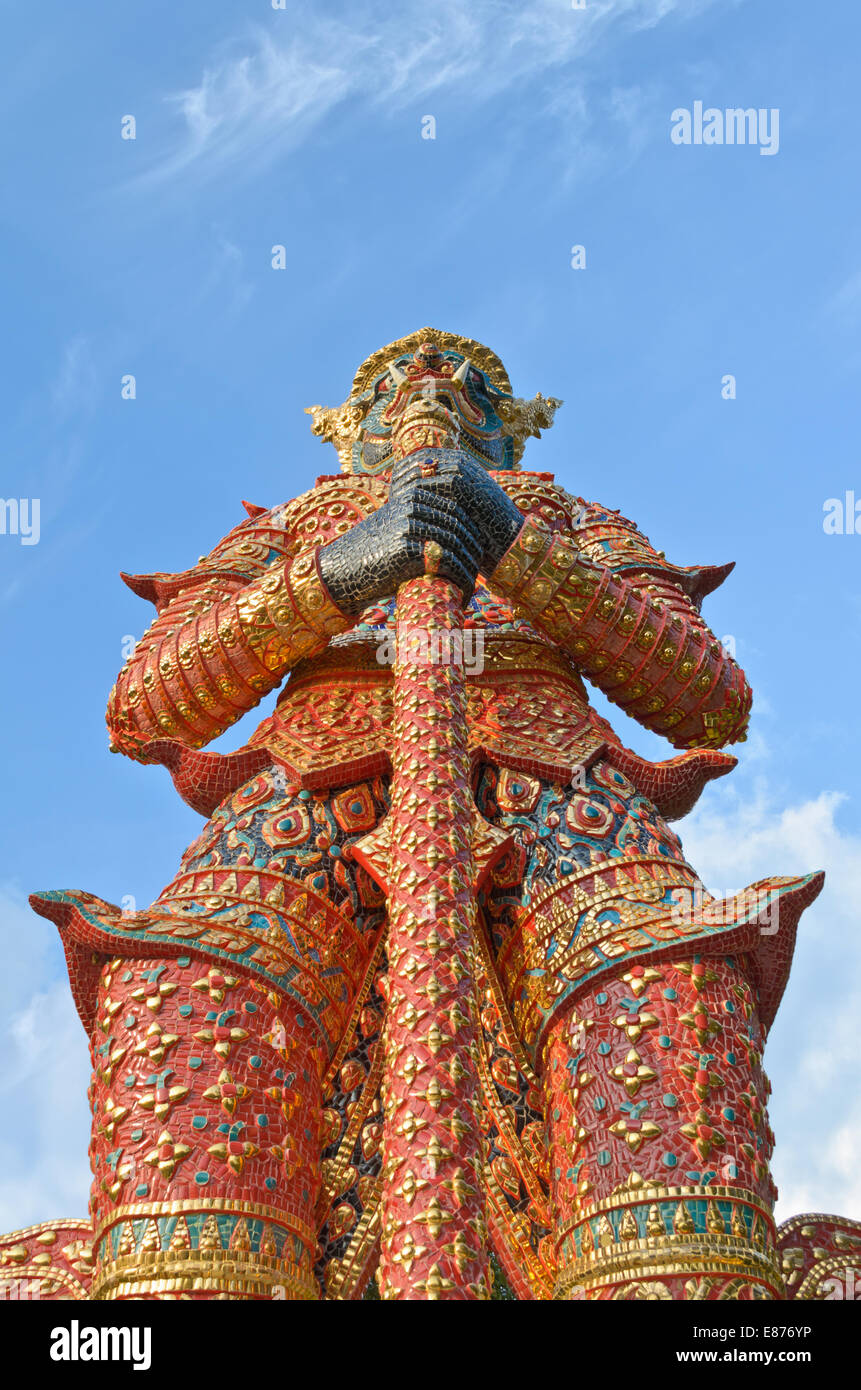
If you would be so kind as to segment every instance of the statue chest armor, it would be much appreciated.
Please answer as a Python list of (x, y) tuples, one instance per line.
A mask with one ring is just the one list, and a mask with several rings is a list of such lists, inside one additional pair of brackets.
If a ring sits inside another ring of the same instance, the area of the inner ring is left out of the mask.
[[(330, 786), (388, 772), (390, 766), (393, 664), (398, 640), (432, 642), (424, 656), (431, 664), (462, 664), (467, 681), (470, 745), (477, 760), (485, 759), (539, 776), (566, 781), (595, 758), (607, 741), (608, 729), (591, 708), (576, 665), (480, 579), (465, 609), (463, 629), (435, 635), (400, 633), (395, 625), (394, 598), (365, 609), (352, 632), (333, 639), (324, 654), (296, 665), (271, 717), (263, 722), (250, 741), (250, 746), (263, 747), (306, 787)], [(540, 514), (545, 524), (568, 525), (571, 500), (547, 476), (512, 474), (495, 475), (508, 485), (524, 512)], [(348, 498), (357, 486), (353, 478), (327, 480), (326, 513), (339, 509), (339, 482)], [(306, 520), (309, 540), (318, 541), (312, 514)], [(386, 490), (378, 485), (374, 490), (384, 502)]]
[(477, 761), (488, 760), (552, 780), (569, 781), (577, 768), (590, 762), (606, 742), (607, 733), (590, 707), (583, 684), (572, 662), (480, 585), (466, 615), (462, 631), (431, 634), (398, 630), (384, 607), (367, 614), (351, 633), (332, 642), (324, 654), (296, 666), (273, 714), (255, 732), (250, 746), (265, 746), (290, 774), (307, 787), (328, 786), (386, 773), (390, 768), (393, 662), (398, 642), (425, 644), (421, 658), (432, 664), (460, 664), (466, 676), (470, 746)]

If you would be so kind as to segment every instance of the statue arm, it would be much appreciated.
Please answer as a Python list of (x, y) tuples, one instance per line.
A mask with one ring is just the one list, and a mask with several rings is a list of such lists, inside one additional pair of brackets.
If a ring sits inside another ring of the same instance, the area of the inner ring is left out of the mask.
[[(296, 529), (272, 524), (270, 512), (239, 527), (194, 569), (183, 574), (147, 576), (127, 580), (136, 591), (154, 599), (160, 611), (121, 672), (110, 696), (106, 715), (113, 750), (147, 762), (146, 746), (154, 740), (172, 739), (198, 749), (217, 737), (277, 686), (296, 661), (322, 651), (333, 634), (348, 630), (354, 622), (335, 606), (318, 572), (316, 545), (309, 545), (308, 521), (304, 518), (305, 540)], [(324, 508), (322, 520), (315, 515), (314, 526), (326, 540)]]
[[(552, 640), (569, 652), (584, 675), (626, 713), (679, 748), (716, 747), (745, 740), (752, 694), (744, 675), (699, 615), (697, 598), (721, 581), (731, 566), (682, 569), (669, 565), (625, 518), (587, 505), (568, 498), (569, 517), (552, 516), (553, 507), (543, 507), (549, 524), (532, 514), (490, 578), (491, 585), (511, 598)], [(554, 488), (554, 503), (566, 495)], [(593, 519), (598, 512), (603, 526)]]

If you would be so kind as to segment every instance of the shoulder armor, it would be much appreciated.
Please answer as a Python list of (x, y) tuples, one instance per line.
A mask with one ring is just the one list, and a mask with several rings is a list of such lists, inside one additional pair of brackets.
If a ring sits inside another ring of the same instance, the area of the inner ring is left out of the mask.
[(655, 580), (664, 580), (679, 587), (698, 608), (705, 596), (721, 584), (734, 567), (734, 562), (716, 566), (678, 566), (667, 560), (663, 551), (657, 551), (634, 523), (619, 512), (580, 498), (572, 499), (577, 508), (576, 539), (582, 556), (643, 587)]

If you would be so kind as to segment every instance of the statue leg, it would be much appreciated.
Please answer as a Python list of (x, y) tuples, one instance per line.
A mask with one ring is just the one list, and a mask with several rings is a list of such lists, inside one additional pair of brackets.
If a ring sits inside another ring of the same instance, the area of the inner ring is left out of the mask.
[(316, 1241), (314, 1207), (320, 1180), (320, 1063), (309, 1023), (289, 1000), (266, 986), (199, 958), (184, 956), (170, 959), (113, 959), (102, 970), (92, 1042), (92, 1212), (96, 1258), (94, 1299), (313, 1299), (320, 1296), (312, 1273)]
[(557, 1297), (564, 1299), (771, 1299), (784, 1297), (775, 1248), (774, 1189), (767, 1166), (773, 1143), (764, 1105), (770, 1088), (761, 1065), (763, 1033), (743, 958), (694, 956), (632, 967), (600, 980), (553, 1023), (545, 1053), (544, 1081), (558, 1265)]
[[(218, 807), (184, 857), (178, 873), (150, 908), (129, 914), (81, 890), (33, 895), (34, 908), (57, 923), (66, 948), (73, 991), (93, 1047), (93, 1215), (98, 1255), (95, 1297), (316, 1298), (323, 1282), (331, 1296), (364, 1285), (373, 1251), (374, 1224), (364, 1217), (378, 1174), (375, 1049), (381, 1003), (373, 989), (385, 917), (383, 895), (347, 854), (350, 844), (376, 826), (389, 804), (383, 779), (311, 793), (287, 782), (283, 770), (274, 765), (250, 778)], [(318, 1282), (311, 1271), (321, 1229), (323, 1248)], [(328, 1177), (325, 1192), (320, 1192), (324, 1150)]]
[[(488, 819), (513, 831), (516, 846), (497, 868), (483, 907), (488, 940), (512, 1027), (541, 1082), (548, 1146), (557, 1297), (565, 1298), (784, 1298), (771, 1213), (775, 1192), (768, 1170), (772, 1139), (764, 1109), (769, 1087), (760, 1063), (764, 1042), (787, 976), (799, 915), (821, 888), (821, 875), (764, 880), (731, 899), (716, 901), (704, 892), (675, 835), (659, 812), (609, 760), (603, 760), (571, 788), (488, 765), (479, 777), (478, 802)], [(533, 1207), (542, 1226), (543, 1202)]]

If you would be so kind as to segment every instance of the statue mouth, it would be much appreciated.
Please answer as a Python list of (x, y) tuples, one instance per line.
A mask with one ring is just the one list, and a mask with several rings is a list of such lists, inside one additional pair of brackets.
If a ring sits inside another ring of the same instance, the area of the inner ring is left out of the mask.
[(416, 423), (437, 423), (459, 431), (461, 427), (460, 416), (451, 403), (446, 403), (441, 396), (421, 394), (416, 398), (409, 402), (394, 427), (398, 431), (406, 425)]
[(460, 416), (453, 404), (447, 405), (440, 396), (419, 391), (405, 405), (392, 425), (392, 443), (395, 456), (402, 456), (422, 447), (457, 447), (461, 439), (462, 423)]

